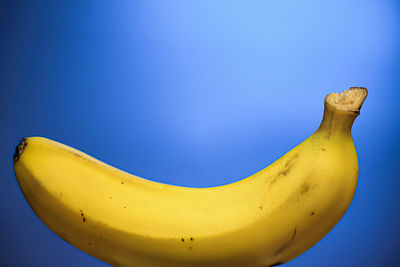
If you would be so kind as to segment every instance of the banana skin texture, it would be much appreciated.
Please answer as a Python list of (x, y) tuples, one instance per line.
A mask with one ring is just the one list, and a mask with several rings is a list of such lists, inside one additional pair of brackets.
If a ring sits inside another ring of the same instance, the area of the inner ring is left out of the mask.
[(24, 138), (16, 149), (14, 157), (14, 171), (20, 187), (29, 205), (46, 226), (67, 242), (90, 255), (115, 266), (156, 267), (192, 267), (203, 266), (234, 267), (238, 266), (257, 267), (277, 266), (293, 259), (311, 248), (335, 226), (348, 209), (355, 192), (358, 176), (358, 161), (351, 133), (351, 128), (367, 95), (367, 89), (360, 87), (353, 87), (340, 94), (333, 93), (326, 97), (324, 115), (321, 125), (315, 133), (266, 168), (242, 180), (227, 185), (205, 188), (191, 188), (159, 183), (135, 176), (104, 163), (78, 150), (55, 141), (40, 137)]

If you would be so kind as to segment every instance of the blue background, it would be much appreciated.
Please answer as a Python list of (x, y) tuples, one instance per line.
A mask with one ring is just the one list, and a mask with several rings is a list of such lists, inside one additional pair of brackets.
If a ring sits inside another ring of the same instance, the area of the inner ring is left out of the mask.
[(352, 86), (363, 86), (369, 88), (369, 95), (353, 128), (353, 135), (359, 158), (359, 183), (354, 200), (342, 220), (321, 242), (286, 266), (400, 266), (399, 195), (399, 108), (400, 60), (399, 54), (400, 2), (386, 0), (340, 1), (282, 1), (0, 1), (0, 266), (108, 266), (72, 247), (47, 229), (31, 210), (19, 189), (12, 169), (12, 156), (15, 147), (23, 136), (43, 136), (68, 144), (112, 165), (146, 178), (167, 183), (188, 186), (215, 186), (239, 180), (265, 167), (313, 133), (321, 122), (324, 96), (331, 92), (340, 92)]

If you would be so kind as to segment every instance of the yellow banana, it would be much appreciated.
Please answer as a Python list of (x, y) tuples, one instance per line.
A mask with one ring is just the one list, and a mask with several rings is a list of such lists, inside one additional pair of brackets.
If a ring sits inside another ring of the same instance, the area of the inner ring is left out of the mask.
[(200, 266), (258, 267), (273, 266), (287, 262), (308, 250), (327, 234), (343, 216), (350, 204), (356, 189), (358, 170), (357, 156), (351, 135), (351, 128), (367, 95), (367, 89), (360, 87), (354, 87), (340, 94), (332, 93), (325, 98), (325, 108), (322, 123), (315, 133), (268, 167), (242, 180), (227, 185), (205, 188), (190, 188), (159, 183), (138, 177), (108, 165), (78, 150), (54, 141), (40, 137), (24, 138), (16, 149), (14, 157), (14, 170), (21, 189), (27, 201), (39, 218), (53, 231), (70, 244), (91, 255), (112, 265), (119, 266), (153, 267)]

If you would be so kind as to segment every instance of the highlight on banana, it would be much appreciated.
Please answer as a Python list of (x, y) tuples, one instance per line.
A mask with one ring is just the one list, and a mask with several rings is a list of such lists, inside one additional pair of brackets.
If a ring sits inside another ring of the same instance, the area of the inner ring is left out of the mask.
[(201, 267), (206, 266), (229, 267), (260, 267), (281, 265), (297, 257), (312, 247), (334, 227), (346, 212), (354, 196), (358, 177), (358, 160), (351, 133), (352, 126), (367, 95), (367, 90), (362, 87), (353, 87), (342, 93), (332, 93), (325, 98), (323, 118), (319, 128), (308, 138), (267, 167), (248, 177), (227, 185), (204, 188), (183, 187), (156, 182), (133, 175), (106, 164), (78, 150), (58, 142), (41, 137), (28, 137), (22, 139), (14, 154), (14, 169), (19, 186), (31, 208), (44, 224), (65, 241), (88, 254), (114, 266), (157, 267)]

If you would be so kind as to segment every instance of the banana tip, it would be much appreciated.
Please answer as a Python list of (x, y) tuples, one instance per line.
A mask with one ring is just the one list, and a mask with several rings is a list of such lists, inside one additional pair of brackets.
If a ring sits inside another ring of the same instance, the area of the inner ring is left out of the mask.
[(13, 156), (14, 162), (18, 161), (24, 150), (27, 145), (28, 144), (27, 139), (25, 136), (20, 142), (15, 149), (15, 152)]

